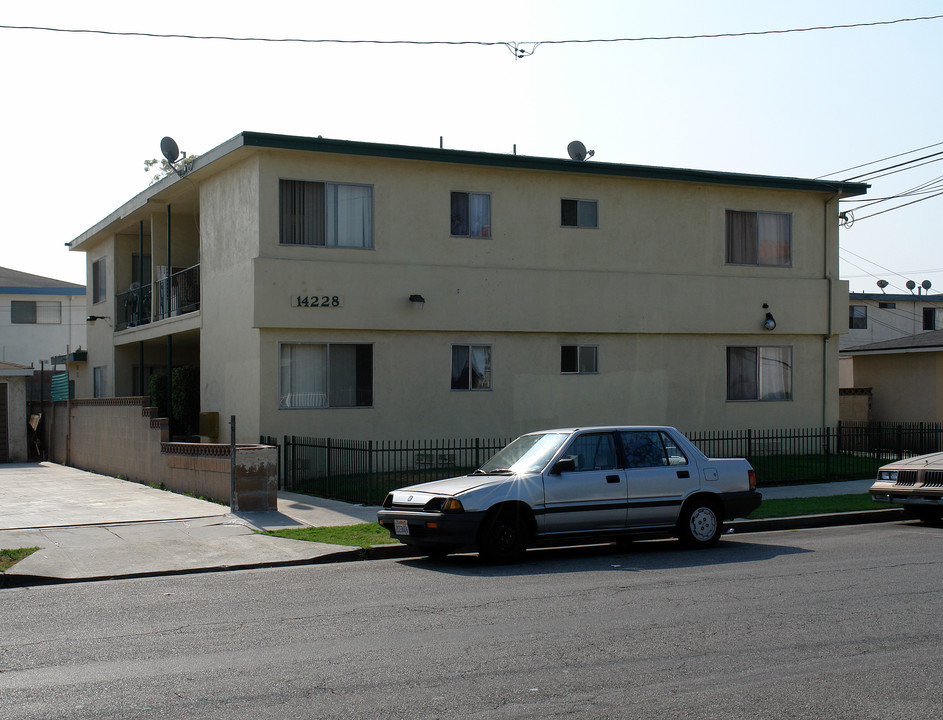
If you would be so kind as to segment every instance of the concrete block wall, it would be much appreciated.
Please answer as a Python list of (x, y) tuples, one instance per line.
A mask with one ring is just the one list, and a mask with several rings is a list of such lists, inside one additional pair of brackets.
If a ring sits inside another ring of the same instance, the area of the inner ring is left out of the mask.
[[(223, 444), (169, 442), (169, 424), (167, 418), (156, 418), (156, 408), (147, 407), (147, 397), (72, 400), (70, 409), (71, 419), (70, 436), (56, 439), (57, 461), (65, 453), (58, 450), (68, 445), (69, 465), (94, 472), (148, 484), (160, 485), (171, 491), (187, 493), (229, 505), (233, 511), (258, 511), (277, 510), (277, 448), (258, 445), (237, 445), (233, 480), (229, 445)], [(235, 494), (230, 493), (234, 484)]]

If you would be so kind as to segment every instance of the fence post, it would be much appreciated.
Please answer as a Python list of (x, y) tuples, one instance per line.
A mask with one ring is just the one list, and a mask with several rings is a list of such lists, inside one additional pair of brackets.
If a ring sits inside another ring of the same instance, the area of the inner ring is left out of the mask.
[(295, 481), (296, 443), (296, 436), (291, 436), (291, 447), (289, 468), (286, 469), (286, 476), (289, 481), (289, 490), (295, 490)]
[(752, 448), (752, 428), (748, 428), (747, 433), (747, 450), (746, 457), (748, 458), (752, 457), (753, 453)]
[(897, 442), (896, 455), (896, 459), (898, 460), (902, 459), (903, 443), (903, 429), (901, 424), (897, 424), (896, 429), (896, 438)]
[(827, 426), (825, 429), (825, 479), (829, 480), (831, 476), (830, 469), (831, 445), (830, 441), (831, 437), (831, 429)]
[(326, 496), (331, 498), (332, 484), (332, 440), (329, 436), (326, 440)]

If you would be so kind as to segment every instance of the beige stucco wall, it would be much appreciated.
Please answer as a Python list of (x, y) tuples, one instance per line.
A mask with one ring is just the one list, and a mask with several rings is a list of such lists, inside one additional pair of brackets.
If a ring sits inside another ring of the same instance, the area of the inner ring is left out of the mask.
[(200, 186), (202, 231), (201, 240), (201, 410), (219, 412), (221, 436), (228, 438), (230, 416), (237, 417), (238, 442), (257, 442), (260, 433), (259, 414), (260, 359), (258, 330), (253, 320), (256, 293), (278, 294), (280, 278), (272, 278), (272, 287), (257, 289), (253, 262), (258, 253), (259, 223), (259, 158), (251, 158)]
[(871, 419), (876, 421), (943, 422), (943, 352), (909, 352), (888, 354), (859, 354), (854, 357), (855, 386), (872, 388)]
[[(20, 294), (10, 293), (0, 295), (0, 305), (3, 309), (0, 319), (0, 361), (12, 362), (33, 367), (38, 370), (43, 363), (48, 370), (51, 356), (66, 354), (67, 349), (74, 350), (87, 347), (86, 320), (86, 301), (84, 295), (38, 294)], [(11, 320), (11, 305), (12, 301), (43, 302), (60, 303), (60, 323), (48, 323), (14, 324)]]

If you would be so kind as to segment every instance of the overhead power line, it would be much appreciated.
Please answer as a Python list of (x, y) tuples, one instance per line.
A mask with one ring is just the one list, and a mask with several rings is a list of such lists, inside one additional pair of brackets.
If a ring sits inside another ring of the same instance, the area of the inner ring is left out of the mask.
[(184, 34), (180, 33), (158, 33), (127, 31), (114, 31), (94, 29), (61, 28), (41, 26), (0, 25), (0, 29), (131, 37), (166, 39), (211, 40), (241, 42), (331, 44), (413, 45), (420, 46), (504, 46), (519, 58), (531, 55), (541, 45), (617, 43), (735, 38), (774, 35), (895, 25), (901, 23), (920, 22), (941, 19), (943, 14), (881, 21), (771, 30), (682, 35), (528, 41), (529, 42), (507, 41), (382, 40), (340, 39), (279, 38), (266, 37)]

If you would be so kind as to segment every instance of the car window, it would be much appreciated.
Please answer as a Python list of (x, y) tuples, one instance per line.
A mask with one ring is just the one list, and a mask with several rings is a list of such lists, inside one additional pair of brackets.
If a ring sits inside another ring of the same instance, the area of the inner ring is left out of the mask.
[(688, 459), (681, 450), (677, 446), (671, 436), (664, 432), (659, 432), (659, 436), (663, 443), (668, 460), (668, 464), (672, 466), (683, 465), (688, 465)]
[(668, 466), (669, 462), (661, 435), (658, 431), (625, 431), (620, 434), (626, 459), (626, 468), (638, 468)]
[(583, 434), (575, 438), (565, 452), (563, 457), (574, 459), (576, 471), (603, 470), (615, 469), (617, 465), (614, 438), (610, 433)]

